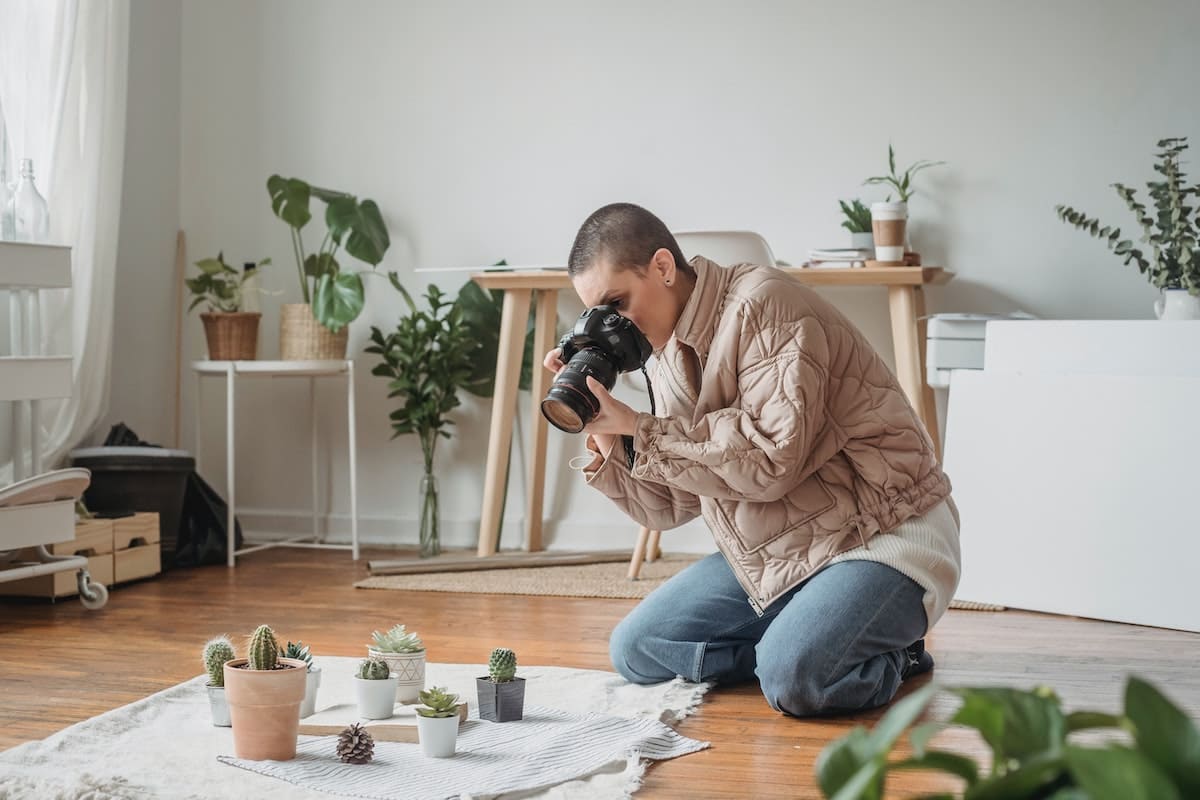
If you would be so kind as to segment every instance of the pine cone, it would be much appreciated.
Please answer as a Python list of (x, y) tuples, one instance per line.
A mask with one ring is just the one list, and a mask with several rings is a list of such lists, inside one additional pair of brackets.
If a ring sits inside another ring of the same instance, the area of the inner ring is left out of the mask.
[(359, 724), (355, 722), (343, 730), (339, 736), (336, 748), (337, 754), (343, 762), (355, 764), (366, 764), (373, 758), (374, 741), (370, 733)]

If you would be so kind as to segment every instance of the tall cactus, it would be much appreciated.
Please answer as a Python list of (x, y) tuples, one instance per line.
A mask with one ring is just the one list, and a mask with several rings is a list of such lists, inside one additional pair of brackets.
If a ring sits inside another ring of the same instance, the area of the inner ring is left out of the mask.
[(225, 636), (219, 636), (212, 639), (205, 645), (203, 653), (203, 660), (209, 679), (208, 685), (218, 687), (224, 687), (224, 663), (235, 658), (233, 646), (230, 640)]
[(515, 677), (516, 659), (514, 651), (506, 648), (495, 648), (490, 655), (488, 669), (491, 680), (496, 683), (512, 681)]
[(251, 636), (248, 645), (248, 668), (252, 670), (272, 670), (276, 668), (277, 664), (279, 645), (271, 628), (266, 625), (260, 625)]

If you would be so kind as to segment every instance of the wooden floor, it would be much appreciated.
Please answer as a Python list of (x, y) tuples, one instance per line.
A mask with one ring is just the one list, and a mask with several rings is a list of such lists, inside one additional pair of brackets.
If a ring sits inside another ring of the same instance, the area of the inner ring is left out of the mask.
[[(174, 571), (160, 578), (114, 589), (107, 608), (89, 613), (74, 600), (49, 602), (0, 599), (0, 750), (36, 738), (200, 674), (199, 650), (211, 634), (245, 635), (258, 623), (269, 623), (284, 636), (309, 642), (317, 654), (360, 656), (370, 631), (404, 621), (422, 634), (433, 661), (483, 664), (493, 644), (502, 639), (517, 651), (523, 663), (607, 669), (607, 633), (637, 601), (356, 590), (351, 584), (366, 573), (366, 558), (396, 557), (396, 551), (372, 551), (355, 564), (346, 552), (278, 549), (244, 556), (236, 569), (213, 567)], [(937, 660), (936, 679), (943, 684), (1053, 685), (1068, 706), (1116, 711), (1125, 674), (1136, 673), (1155, 682), (1194, 716), (1200, 716), (1200, 635), (1019, 612), (998, 613), (951, 611), (926, 642)], [(822, 747), (857, 723), (873, 724), (878, 712), (847, 719), (797, 720), (772, 712), (754, 686), (713, 689), (698, 713), (678, 725), (683, 734), (713, 743), (709, 750), (650, 767), (638, 798), (818, 798), (813, 765)], [(889, 780), (889, 797), (956, 785), (918, 774), (905, 774)], [(941, 745), (983, 754), (981, 746), (964, 731), (942, 733)]]

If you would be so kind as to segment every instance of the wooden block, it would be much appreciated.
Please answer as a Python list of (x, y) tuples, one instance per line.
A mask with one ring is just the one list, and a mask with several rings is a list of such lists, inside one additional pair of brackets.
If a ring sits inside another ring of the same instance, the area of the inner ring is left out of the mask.
[[(301, 720), (298, 733), (302, 735), (313, 735), (317, 736), (338, 735), (351, 723), (358, 722), (378, 741), (415, 743), (419, 741), (415, 716), (397, 716), (384, 720), (371, 720), (359, 718), (357, 704), (350, 703), (332, 706), (321, 710), (310, 716)], [(460, 725), (467, 721), (468, 703), (458, 703)]]
[(159, 516), (157, 512), (138, 512), (132, 516), (112, 520), (113, 526), (113, 551), (121, 551), (131, 547), (151, 544), (160, 542), (161, 537)]
[(76, 522), (74, 540), (53, 545), (50, 549), (54, 555), (85, 555), (89, 556), (109, 553), (113, 553), (113, 521), (105, 519), (93, 519)]
[(115, 551), (113, 555), (114, 567), (114, 583), (121, 583), (155, 575), (161, 571), (160, 558), (160, 543), (154, 543)]
[(468, 571), (528, 567), (577, 565), (626, 561), (629, 557), (629, 550), (616, 551), (580, 552), (504, 552), (482, 557), (475, 555), (444, 555), (426, 559), (370, 560), (368, 569), (372, 575), (389, 575)]
[[(77, 570), (65, 570), (57, 573), (36, 576), (15, 581), (0, 583), (0, 595), (9, 596), (57, 598), (78, 595)], [(111, 552), (88, 557), (88, 570), (93, 582), (111, 586), (113, 582), (114, 561)]]

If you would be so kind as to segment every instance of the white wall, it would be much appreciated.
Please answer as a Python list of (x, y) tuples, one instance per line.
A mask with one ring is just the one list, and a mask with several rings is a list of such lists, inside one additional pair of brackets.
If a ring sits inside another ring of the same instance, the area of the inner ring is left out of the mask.
[[(147, 436), (165, 435), (169, 418), (170, 275), (174, 193), (178, 179), (178, 224), (188, 232), (190, 262), (221, 249), (236, 260), (274, 257), (264, 283), (281, 294), (265, 302), (263, 355), (277, 354), (278, 304), (299, 298), (286, 227), (271, 215), (264, 180), (276, 171), (378, 200), (394, 242), (381, 271), (399, 270), (410, 288), (424, 285), (414, 266), (562, 262), (579, 223), (592, 209), (616, 199), (644, 203), (674, 228), (752, 228), (764, 233), (779, 257), (798, 263), (809, 247), (842, 244), (837, 198), (882, 199), (860, 182), (884, 170), (889, 139), (902, 162), (943, 158), (949, 166), (922, 174), (912, 211), (914, 242), (928, 263), (945, 264), (958, 275), (949, 286), (929, 290), (930, 311), (1029, 311), (1042, 317), (1149, 317), (1152, 287), (1098, 243), (1056, 221), (1053, 206), (1064, 201), (1134, 230), (1109, 183), (1147, 181), (1157, 138), (1200, 134), (1194, 97), (1200, 6), (1189, 2), (927, 3), (653, 2), (258, 2), (190, 0), (182, 4), (182, 67), (172, 64), (175, 4), (135, 3), (130, 107), (180, 78), (179, 109), (144, 107), (147, 142), (132, 124), (122, 248), (130, 281), (120, 298), (113, 412)], [(240, 413), (239, 498), (249, 528), (304, 529), (309, 491), (305, 387), (276, 383), (248, 393)], [(361, 350), (370, 324), (389, 325), (399, 308), (395, 293), (379, 278), (350, 340), (359, 362), (360, 507), (368, 540), (413, 543), (419, 451), (413, 438), (389, 441), (387, 389)], [(565, 466), (582, 443), (552, 432), (547, 531), (555, 546), (626, 547), (634, 528)], [(445, 539), (453, 545), (475, 541), (490, 407), (471, 398), (460, 413), (457, 436), (440, 451)], [(329, 457), (322, 459), (322, 502), (336, 531), (347, 529), (341, 395), (330, 385), (321, 392)], [(886, 303), (880, 291), (846, 290), (830, 294), (891, 358)], [(206, 477), (222, 487), (223, 396), (215, 382), (206, 390)], [(516, 545), (524, 478), (513, 476), (503, 544)], [(694, 526), (667, 547), (708, 547), (703, 529)], [(199, 320), (186, 319), (189, 358), (203, 354)], [(169, 138), (180, 131), (178, 178)], [(560, 308), (565, 321), (580, 310), (572, 297)], [(185, 419), (190, 421), (194, 391), (187, 380)], [(145, 242), (126, 248), (125, 225)], [(154, 63), (136, 57), (154, 39)]]

